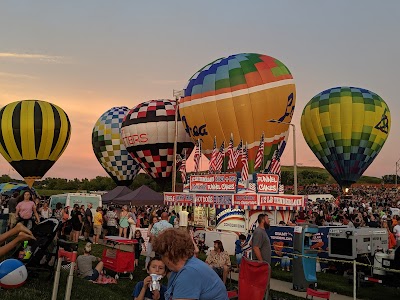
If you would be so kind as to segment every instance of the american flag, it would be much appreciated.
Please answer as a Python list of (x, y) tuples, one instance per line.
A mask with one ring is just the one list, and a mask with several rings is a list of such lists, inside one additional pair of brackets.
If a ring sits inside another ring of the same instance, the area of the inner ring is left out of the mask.
[(186, 183), (186, 152), (185, 150), (184, 156), (181, 161), (181, 166), (180, 164), (179, 170), (181, 173), (181, 175), (182, 183)]
[(223, 141), (217, 154), (217, 156), (215, 164), (215, 171), (217, 172), (221, 172), (224, 159), (225, 155), (225, 145), (224, 141)]
[(232, 157), (229, 162), (228, 169), (234, 169), (236, 167), (238, 160), (239, 156), (242, 152), (242, 141), (240, 141), (240, 142)]
[(216, 136), (214, 139), (214, 142), (212, 154), (209, 163), (209, 173), (211, 173), (215, 171), (216, 169), (216, 163), (218, 152), (216, 140)]
[(260, 140), (260, 144), (257, 152), (255, 162), (254, 169), (261, 167), (263, 161), (264, 151), (264, 133), (263, 133)]
[(232, 133), (230, 139), (227, 152), (229, 161), (228, 164), (228, 169), (233, 169), (233, 163), (234, 151), (233, 147), (234, 148), (233, 136)]
[(200, 171), (199, 170), (200, 165), (201, 151), (201, 140), (198, 140), (197, 147), (196, 145), (196, 150), (194, 155), (195, 171), (196, 172)]
[(280, 149), (276, 150), (270, 163), (267, 167), (266, 169), (266, 173), (274, 174), (278, 174), (280, 177), (281, 169), (280, 158), (279, 154), (279, 150)]
[(243, 165), (242, 170), (241, 177), (243, 182), (248, 180), (249, 171), (248, 166), (248, 158), (247, 143), (245, 147), (243, 147), (242, 152), (241, 161)]

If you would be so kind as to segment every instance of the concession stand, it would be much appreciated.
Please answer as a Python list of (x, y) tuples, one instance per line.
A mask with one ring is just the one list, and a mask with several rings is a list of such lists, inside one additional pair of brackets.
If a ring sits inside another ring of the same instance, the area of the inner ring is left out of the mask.
[(171, 206), (180, 207), (184, 206), (193, 208), (194, 216), (195, 226), (202, 227), (208, 232), (219, 232), (219, 234), (224, 234), (222, 231), (233, 233), (237, 236), (238, 233), (249, 233), (253, 231), (257, 225), (256, 222), (258, 214), (262, 212), (269, 216), (271, 225), (279, 224), (280, 221), (289, 222), (292, 216), (293, 212), (305, 209), (304, 195), (291, 195), (279, 194), (279, 177), (275, 174), (263, 174), (265, 173), (254, 174), (253, 181), (244, 183), (239, 180), (236, 173), (227, 173), (225, 174), (215, 174), (191, 175), (189, 179), (188, 189), (183, 192), (164, 192), (164, 203)]

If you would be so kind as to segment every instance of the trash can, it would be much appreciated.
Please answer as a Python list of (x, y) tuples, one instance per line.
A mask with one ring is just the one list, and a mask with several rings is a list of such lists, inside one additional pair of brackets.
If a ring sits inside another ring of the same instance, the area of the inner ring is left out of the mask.
[(8, 223), (9, 215), (10, 214), (0, 214), (0, 234), (2, 234), (6, 232)]
[(310, 224), (303, 224), (300, 226), (296, 226), (294, 230), (293, 245), (293, 289), (297, 291), (305, 291), (309, 288), (315, 288), (317, 280), (316, 275), (316, 260), (318, 251), (311, 248), (312, 236), (318, 232), (318, 226)]

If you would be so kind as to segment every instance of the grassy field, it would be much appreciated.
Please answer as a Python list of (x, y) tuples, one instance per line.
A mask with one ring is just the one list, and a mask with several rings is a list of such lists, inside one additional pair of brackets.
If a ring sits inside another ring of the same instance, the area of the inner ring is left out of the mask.
[[(94, 284), (78, 277), (74, 277), (71, 299), (77, 300), (92, 299), (116, 300), (117, 299), (132, 299), (131, 295), (135, 285), (139, 281), (143, 280), (147, 276), (147, 272), (142, 270), (144, 266), (144, 258), (142, 255), (139, 262), (139, 267), (135, 269), (133, 280), (126, 278), (119, 279), (117, 284), (100, 285)], [(50, 300), (53, 286), (53, 279), (48, 280), (46, 274), (42, 274), (37, 278), (29, 278), (24, 286), (14, 290), (0, 290), (0, 300), (29, 300), (33, 299)], [(64, 299), (67, 276), (67, 272), (62, 271), (60, 280), (58, 296), (57, 299), (61, 300)], [(291, 295), (275, 291), (271, 291), (271, 295), (273, 295), (273, 299), (292, 300), (296, 300), (303, 299)], [(92, 245), (92, 254), (98, 257), (101, 257), (104, 245)], [(237, 282), (233, 281), (228, 287), (228, 289), (233, 289), (237, 287)], [(79, 252), (81, 253), (85, 243), (80, 242), (79, 247)], [(200, 258), (205, 259), (204, 253)], [(234, 255), (231, 260), (234, 262)], [(163, 283), (166, 284), (166, 278)], [(108, 274), (113, 275), (110, 271)]]
[[(328, 290), (340, 294), (349, 296), (353, 297), (353, 286), (352, 282), (350, 283), (348, 279), (343, 276), (333, 274), (321, 273), (317, 273), (318, 284), (318, 288), (324, 290)], [(400, 299), (400, 289), (377, 284), (372, 284), (372, 283), (368, 286), (364, 286), (360, 287), (357, 291), (357, 299), (372, 300), (381, 299), (382, 296), (385, 296), (385, 299)], [(292, 281), (292, 273), (287, 272), (283, 271), (279, 268), (273, 268), (272, 276), (277, 279), (290, 282)]]
[[(134, 279), (122, 278), (118, 280), (118, 284), (97, 285), (77, 277), (74, 277), (71, 299), (108, 299), (112, 300), (119, 299), (132, 299), (131, 295), (136, 282), (143, 280), (148, 274), (141, 269), (144, 267), (144, 258), (142, 255), (138, 267), (134, 273)], [(0, 300), (19, 300), (40, 299), (44, 300), (51, 299), (53, 284), (53, 280), (48, 280), (44, 274), (38, 278), (29, 278), (27, 282), (23, 287), (13, 290), (0, 290)], [(318, 287), (325, 290), (351, 296), (353, 287), (345, 277), (332, 274), (318, 273)], [(359, 299), (371, 300), (380, 299), (383, 295), (387, 298), (392, 299), (400, 299), (400, 290), (379, 285), (373, 285), (369, 287), (363, 287), (358, 290), (357, 295)], [(277, 279), (292, 282), (292, 273), (282, 271), (278, 268), (273, 268), (272, 276)], [(58, 299), (64, 299), (67, 276), (67, 272), (62, 272), (59, 288)], [(297, 300), (302, 299), (288, 294), (273, 291), (271, 292), (275, 299)], [(104, 246), (100, 245), (93, 245), (93, 255), (100, 257)], [(238, 285), (235, 281), (227, 289), (233, 289)], [(80, 242), (80, 251), (81, 253), (85, 243)], [(199, 259), (205, 259), (204, 253)], [(232, 255), (232, 263), (235, 259)]]

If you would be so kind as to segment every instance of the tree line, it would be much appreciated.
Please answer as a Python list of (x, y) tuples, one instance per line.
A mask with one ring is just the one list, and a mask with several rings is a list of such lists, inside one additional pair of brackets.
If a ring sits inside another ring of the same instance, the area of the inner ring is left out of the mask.
[[(81, 179), (76, 178), (72, 179), (58, 178), (49, 177), (35, 182), (34, 188), (40, 190), (54, 190), (77, 191), (106, 191), (114, 189), (116, 185), (110, 177), (102, 176), (97, 176), (92, 179), (85, 178)], [(327, 171), (302, 170), (298, 170), (298, 185), (302, 186), (314, 184), (336, 183)], [(143, 185), (147, 186), (158, 192), (167, 191), (171, 191), (171, 181), (166, 181), (161, 186), (154, 181), (148, 174), (143, 173), (139, 173), (135, 178), (129, 188), (134, 190)], [(359, 182), (369, 184), (375, 183), (395, 184), (396, 175), (385, 175), (381, 178), (364, 176), (360, 178)], [(281, 183), (287, 186), (293, 185), (294, 181), (293, 170), (283, 170), (281, 173)], [(13, 182), (18, 182), (23, 183), (24, 181), (11, 178), (9, 175), (2, 175), (0, 178), (0, 183)], [(177, 182), (181, 184), (181, 178), (178, 173)], [(400, 177), (397, 175), (397, 183), (400, 183)]]

